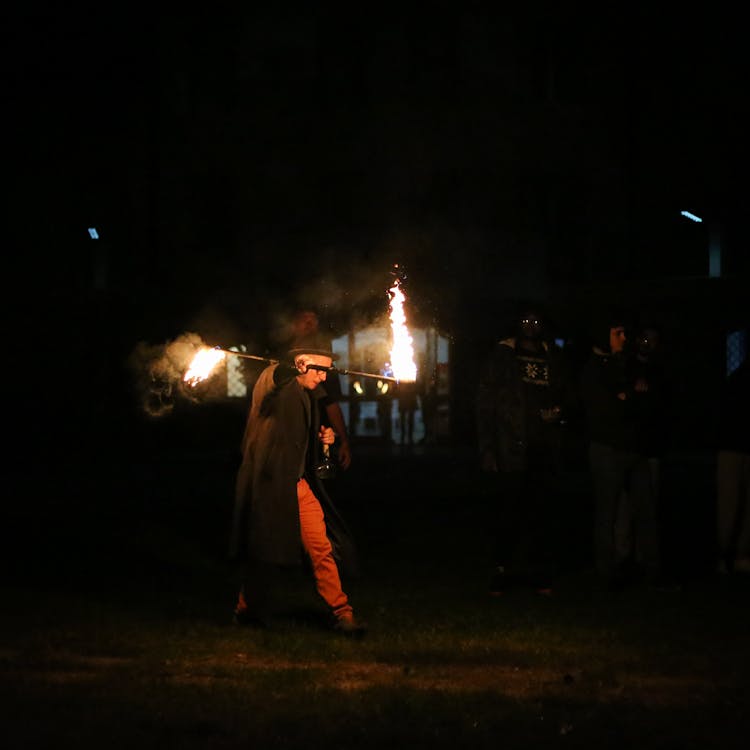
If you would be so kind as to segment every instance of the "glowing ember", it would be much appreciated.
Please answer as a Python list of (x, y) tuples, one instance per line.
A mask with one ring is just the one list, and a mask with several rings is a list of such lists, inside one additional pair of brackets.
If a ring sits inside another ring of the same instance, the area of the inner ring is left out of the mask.
[(392, 333), (393, 347), (391, 351), (391, 362), (394, 376), (397, 380), (411, 382), (416, 380), (417, 369), (414, 360), (413, 341), (406, 325), (406, 318), (403, 306), (406, 297), (400, 287), (400, 283), (397, 279), (389, 291), (391, 296), (390, 305), (390, 314)]
[(200, 382), (208, 378), (211, 373), (218, 363), (225, 359), (226, 353), (218, 349), (206, 348), (198, 351), (185, 374), (183, 380), (190, 385), (194, 386)]

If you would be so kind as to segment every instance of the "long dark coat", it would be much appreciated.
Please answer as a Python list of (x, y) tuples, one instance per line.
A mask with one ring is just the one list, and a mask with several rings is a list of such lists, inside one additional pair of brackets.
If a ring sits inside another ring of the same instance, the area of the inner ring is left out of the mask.
[(302, 561), (299, 513), (296, 486), (299, 478), (304, 475), (323, 508), (328, 536), (332, 543), (337, 561), (351, 576), (357, 572), (356, 554), (349, 530), (313, 470), (318, 455), (319, 399), (326, 395), (322, 387), (310, 392), (300, 386), (295, 377), (296, 371), (282, 364), (268, 366), (260, 375), (253, 390), (251, 406), (242, 443), (242, 461), (236, 478), (234, 511), (229, 554), (235, 559), (253, 559), (279, 565), (294, 565)]

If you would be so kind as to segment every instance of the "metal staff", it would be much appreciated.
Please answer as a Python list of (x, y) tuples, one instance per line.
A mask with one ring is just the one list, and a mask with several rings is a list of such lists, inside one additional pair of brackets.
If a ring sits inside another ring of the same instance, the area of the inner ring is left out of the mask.
[[(309, 369), (315, 369), (329, 373), (333, 373), (343, 375), (351, 375), (372, 378), (394, 382), (399, 382), (398, 378), (379, 374), (339, 368), (332, 366), (327, 368), (319, 365), (308, 365)], [(280, 360), (256, 355), (252, 355), (225, 349), (218, 346), (214, 348), (227, 354), (257, 361), (264, 361), (270, 364), (278, 364)]]
[(264, 361), (270, 364), (277, 364), (280, 360), (261, 356), (247, 354), (235, 351), (222, 348), (222, 347), (217, 346), (212, 348), (230, 355), (237, 356), (243, 358)]
[(354, 375), (364, 377), (376, 378), (382, 380), (387, 380), (393, 382), (399, 382), (399, 379), (395, 377), (376, 374), (346, 369), (341, 369), (333, 366), (326, 370), (343, 375)]

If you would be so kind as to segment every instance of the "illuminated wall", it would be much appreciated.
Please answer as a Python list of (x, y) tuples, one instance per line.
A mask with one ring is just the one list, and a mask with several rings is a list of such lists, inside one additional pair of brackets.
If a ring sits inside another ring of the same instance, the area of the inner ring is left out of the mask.
[[(450, 359), (450, 343), (447, 337), (431, 328), (410, 328), (417, 367), (417, 404), (414, 414), (412, 437), (414, 443), (425, 441), (430, 442), (448, 437), (450, 430), (449, 397), (450, 391), (449, 369)], [(342, 408), (352, 438), (374, 438), (401, 443), (402, 435), (397, 385), (389, 381), (350, 375), (341, 377)], [(340, 355), (337, 365), (343, 369), (386, 375), (392, 375), (389, 361), (390, 331), (389, 327), (371, 326), (334, 339), (333, 350)]]

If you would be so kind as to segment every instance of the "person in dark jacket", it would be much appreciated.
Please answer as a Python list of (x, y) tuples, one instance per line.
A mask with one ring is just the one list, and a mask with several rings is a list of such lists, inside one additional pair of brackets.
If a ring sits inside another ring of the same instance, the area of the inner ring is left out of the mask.
[(661, 467), (671, 438), (671, 414), (670, 395), (672, 390), (663, 358), (661, 336), (658, 328), (653, 323), (645, 323), (636, 333), (634, 349), (626, 359), (625, 372), (626, 389), (629, 394), (629, 412), (635, 423), (635, 450), (648, 462), (650, 481), (649, 504), (645, 507), (632, 507), (628, 493), (623, 489), (617, 524), (619, 558), (636, 574), (647, 563), (649, 554), (654, 558), (653, 549), (662, 547), (660, 539), (650, 539), (651, 534), (661, 536), (659, 529), (661, 485)]
[(651, 476), (647, 456), (638, 450), (638, 422), (633, 408), (635, 385), (629, 381), (625, 351), (627, 337), (625, 316), (612, 315), (601, 327), (603, 335), (595, 341), (590, 355), (581, 372), (581, 399), (584, 409), (594, 504), (594, 554), (596, 570), (610, 588), (620, 588), (631, 580), (631, 574), (618, 541), (618, 523), (621, 519), (621, 505), (627, 498), (635, 522), (644, 577), (656, 581), (660, 576), (661, 562), (659, 558), (658, 529), (651, 488)]
[(561, 446), (560, 426), (564, 397), (564, 373), (561, 358), (547, 340), (541, 315), (534, 307), (528, 307), (516, 318), (516, 335), (499, 341), (484, 364), (479, 379), (477, 398), (477, 434), (481, 468), (491, 480), (491, 501), (494, 512), (490, 524), (493, 564), (489, 593), (496, 597), (515, 584), (530, 584), (540, 593), (551, 594), (556, 565), (552, 507), (559, 501)]
[(348, 635), (360, 635), (365, 629), (355, 618), (349, 599), (342, 586), (342, 566), (349, 564), (352, 574), (356, 566), (355, 554), (348, 529), (328, 497), (316, 471), (321, 459), (320, 446), (331, 446), (336, 438), (333, 428), (321, 426), (318, 401), (325, 394), (319, 386), (326, 380), (327, 370), (336, 358), (327, 339), (319, 334), (310, 334), (307, 338), (297, 341), (284, 360), (265, 368), (255, 384), (242, 447), (242, 461), (236, 479), (235, 505), (230, 551), (233, 558), (244, 563), (245, 572), (235, 611), (235, 620), (238, 624), (263, 622), (269, 596), (269, 582), (272, 566), (291, 566), (302, 562), (305, 554), (311, 565), (317, 591), (329, 610), (334, 629)]
[(719, 400), (716, 443), (717, 449), (716, 483), (717, 503), (717, 573), (750, 574), (750, 361), (746, 355), (744, 361), (726, 378)]

